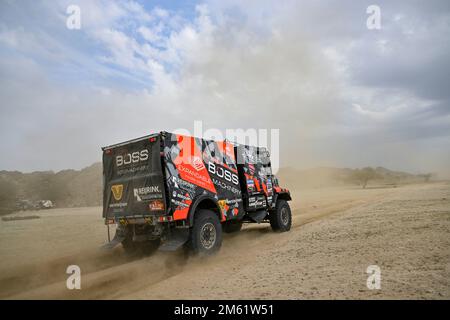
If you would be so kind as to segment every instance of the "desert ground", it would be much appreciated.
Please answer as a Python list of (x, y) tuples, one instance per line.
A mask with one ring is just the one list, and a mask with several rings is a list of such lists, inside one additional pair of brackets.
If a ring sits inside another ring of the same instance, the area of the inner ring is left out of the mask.
[[(120, 247), (108, 252), (100, 251), (99, 247), (106, 242), (106, 228), (101, 217), (101, 207), (95, 207), (14, 213), (13, 216), (39, 215), (40, 219), (8, 221), (0, 221), (0, 298), (5, 299), (319, 299), (450, 299), (450, 182), (435, 182), (424, 184), (413, 184), (394, 187), (381, 186), (364, 189), (349, 186), (293, 190), (293, 228), (288, 233), (273, 233), (268, 224), (246, 225), (241, 232), (225, 235), (221, 251), (215, 256), (203, 259), (186, 255), (183, 251), (170, 253), (158, 252), (149, 257), (127, 257)], [(81, 290), (67, 290), (66, 285), (66, 267), (75, 264), (81, 268)], [(369, 265), (379, 265), (381, 272), (381, 289), (369, 290), (366, 285), (368, 275), (365, 271)]]

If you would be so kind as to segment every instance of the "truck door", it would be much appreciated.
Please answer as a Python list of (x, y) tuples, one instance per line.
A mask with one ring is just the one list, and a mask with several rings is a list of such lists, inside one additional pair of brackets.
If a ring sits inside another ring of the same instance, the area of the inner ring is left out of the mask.
[(253, 211), (261, 209), (266, 209), (272, 202), (273, 191), (271, 177), (270, 156), (268, 152), (265, 148), (259, 148), (250, 146), (240, 145), (236, 147), (236, 152), (238, 160), (238, 171), (241, 183), (241, 188), (243, 191), (243, 195), (246, 211)]

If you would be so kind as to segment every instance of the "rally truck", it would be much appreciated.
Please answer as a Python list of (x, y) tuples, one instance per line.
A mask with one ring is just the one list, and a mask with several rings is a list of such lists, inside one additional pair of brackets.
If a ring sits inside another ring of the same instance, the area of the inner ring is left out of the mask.
[[(272, 173), (270, 155), (267, 148), (244, 145), (227, 141), (216, 141), (167, 132), (160, 132), (103, 148), (103, 216), (108, 227), (108, 243), (103, 247), (112, 248), (121, 243), (125, 251), (131, 253), (149, 253), (158, 248), (163, 251), (170, 251), (185, 247), (200, 255), (208, 255), (217, 251), (222, 244), (222, 232), (238, 232), (244, 223), (270, 223), (273, 230), (280, 232), (290, 231), (292, 221), (291, 212), (288, 202), (291, 198), (290, 192), (285, 188), (280, 187), (278, 180)], [(114, 238), (110, 241), (109, 228), (111, 224), (116, 224), (116, 232)]]

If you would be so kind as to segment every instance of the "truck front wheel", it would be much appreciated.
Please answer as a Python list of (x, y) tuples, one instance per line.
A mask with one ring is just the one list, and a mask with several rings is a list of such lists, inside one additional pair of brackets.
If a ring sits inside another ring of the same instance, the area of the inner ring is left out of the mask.
[(202, 209), (195, 213), (194, 224), (190, 232), (190, 238), (189, 240), (190, 246), (194, 253), (199, 255), (204, 256), (210, 255), (216, 252), (220, 249), (222, 241), (222, 227), (219, 220), (217, 216), (214, 212), (210, 210), (206, 210)]
[(272, 229), (275, 231), (285, 232), (290, 230), (292, 222), (292, 217), (290, 207), (287, 201), (279, 199), (277, 202), (275, 210), (271, 211), (269, 214), (269, 218)]

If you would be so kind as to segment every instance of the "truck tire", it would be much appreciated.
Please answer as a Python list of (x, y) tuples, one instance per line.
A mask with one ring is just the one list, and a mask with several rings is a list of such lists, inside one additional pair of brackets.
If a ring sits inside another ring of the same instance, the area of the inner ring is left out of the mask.
[(229, 221), (222, 224), (222, 228), (223, 232), (228, 233), (232, 233), (240, 231), (242, 228), (242, 222), (238, 221)]
[(275, 209), (269, 213), (269, 218), (271, 227), (274, 231), (285, 232), (290, 230), (292, 222), (292, 217), (290, 207), (287, 201), (279, 199), (277, 202)]
[(194, 224), (190, 231), (189, 240), (190, 247), (193, 252), (201, 256), (207, 256), (216, 252), (220, 249), (222, 242), (222, 227), (218, 218), (215, 212), (210, 210), (201, 209), (195, 213)]

